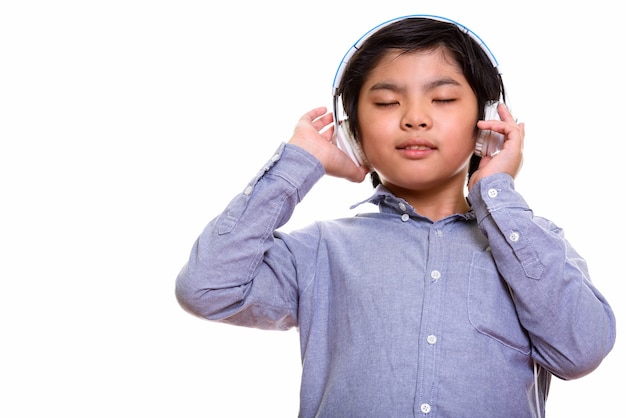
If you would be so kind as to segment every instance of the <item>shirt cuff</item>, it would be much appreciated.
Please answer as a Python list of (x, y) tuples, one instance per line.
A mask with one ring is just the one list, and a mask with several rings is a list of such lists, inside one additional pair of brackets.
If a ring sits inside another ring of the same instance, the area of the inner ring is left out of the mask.
[(513, 209), (529, 210), (528, 204), (519, 193), (515, 190), (513, 178), (509, 174), (503, 173), (498, 173), (482, 179), (476, 183), (469, 193), (468, 200), (476, 216), (479, 226), (488, 215), (503, 209)]

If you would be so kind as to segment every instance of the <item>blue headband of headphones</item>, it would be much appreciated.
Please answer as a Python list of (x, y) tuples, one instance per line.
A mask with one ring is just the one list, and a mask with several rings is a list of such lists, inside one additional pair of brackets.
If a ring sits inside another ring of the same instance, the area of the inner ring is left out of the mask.
[(487, 54), (491, 60), (494, 67), (498, 68), (499, 64), (492, 52), (481, 38), (467, 27), (453, 20), (440, 16), (419, 14), (398, 17), (384, 22), (371, 29), (358, 39), (345, 54), (337, 70), (334, 78), (332, 92), (334, 97), (336, 96), (343, 73), (347, 64), (356, 51), (357, 51), (368, 38), (380, 29), (395, 22), (408, 18), (427, 18), (455, 24), (459, 28), (464, 32), (471, 36), (482, 48)]

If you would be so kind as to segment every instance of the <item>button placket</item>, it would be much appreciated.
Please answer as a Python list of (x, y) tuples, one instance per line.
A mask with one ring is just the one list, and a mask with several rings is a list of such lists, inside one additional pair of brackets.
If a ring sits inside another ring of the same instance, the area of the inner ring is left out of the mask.
[(438, 367), (437, 363), (441, 352), (440, 341), (438, 335), (441, 331), (441, 308), (445, 290), (444, 282), (442, 282), (443, 276), (446, 271), (446, 262), (450, 249), (444, 237), (448, 236), (445, 222), (435, 222), (430, 227), (427, 241), (428, 245), (425, 269), (423, 273), (425, 283), (423, 304), (422, 327), (424, 333), (420, 332), (419, 355), (423, 360), (421, 364), (422, 372), (418, 377), (415, 396), (416, 401), (415, 408), (423, 415), (434, 413), (431, 404), (425, 401), (432, 400), (432, 394), (430, 389), (437, 381)]

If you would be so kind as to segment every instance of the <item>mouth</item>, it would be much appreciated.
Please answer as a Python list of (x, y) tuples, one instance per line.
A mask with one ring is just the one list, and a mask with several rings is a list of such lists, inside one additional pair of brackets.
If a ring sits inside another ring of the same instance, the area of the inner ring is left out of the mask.
[(413, 139), (400, 143), (395, 149), (400, 152), (405, 158), (414, 159), (420, 159), (425, 158), (433, 153), (437, 148), (435, 145), (428, 141), (423, 139)]
[(434, 148), (429, 146), (423, 145), (407, 145), (409, 146), (399, 147), (396, 149), (403, 150), (430, 150)]
[(429, 141), (424, 138), (412, 138), (399, 143), (398, 143), (396, 148), (399, 150), (415, 151), (421, 151), (432, 150), (437, 148), (433, 143)]

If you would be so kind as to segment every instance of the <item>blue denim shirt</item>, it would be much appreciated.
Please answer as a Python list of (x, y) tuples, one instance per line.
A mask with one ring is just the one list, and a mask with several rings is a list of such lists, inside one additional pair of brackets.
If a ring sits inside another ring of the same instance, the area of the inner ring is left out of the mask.
[(594, 370), (611, 349), (615, 339), (615, 318), (607, 302), (590, 281), (585, 263), (552, 222), (533, 214), (507, 174), (494, 175), (478, 182), (467, 196), (473, 210), (433, 222), (417, 213), (408, 203), (379, 186), (367, 201), (378, 206), (379, 211), (344, 219), (319, 222), (290, 233), (276, 231), (290, 219), (293, 209), (325, 172), (317, 159), (296, 146), (282, 144), (270, 161), (220, 215), (209, 223), (194, 245), (188, 262), (177, 277), (176, 292), (180, 304), (188, 311), (206, 319), (262, 329), (286, 329), (298, 326), (301, 344), (302, 370), (300, 417), (535, 417), (543, 414), (551, 374), (564, 379), (578, 378)]

